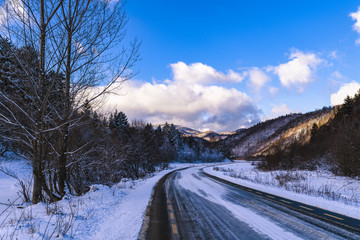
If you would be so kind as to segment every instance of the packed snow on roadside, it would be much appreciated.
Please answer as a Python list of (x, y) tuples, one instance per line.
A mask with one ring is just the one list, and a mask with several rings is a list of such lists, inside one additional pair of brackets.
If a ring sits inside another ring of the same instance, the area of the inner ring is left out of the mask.
[[(90, 191), (79, 197), (68, 194), (63, 200), (50, 204), (41, 203), (34, 205), (27, 203), (23, 203), (18, 194), (20, 187), (17, 180), (3, 173), (0, 173), (0, 239), (85, 239), (104, 239), (108, 240), (115, 239), (137, 239), (141, 228), (144, 216), (153, 188), (160, 178), (169, 172), (177, 169), (195, 165), (193, 164), (171, 164), (169, 169), (154, 173), (146, 178), (137, 180), (125, 179), (111, 187), (100, 185), (92, 185)], [(16, 173), (18, 178), (24, 181), (31, 181), (31, 167), (27, 165), (25, 160), (8, 158), (0, 158), (0, 167)]]
[(312, 171), (297, 170), (295, 171), (263, 171), (257, 170), (255, 165), (252, 162), (239, 160), (234, 163), (204, 168), (205, 172), (238, 184), (283, 197), (321, 208), (341, 214), (360, 219), (360, 181), (352, 178), (336, 176), (330, 172), (322, 170)]

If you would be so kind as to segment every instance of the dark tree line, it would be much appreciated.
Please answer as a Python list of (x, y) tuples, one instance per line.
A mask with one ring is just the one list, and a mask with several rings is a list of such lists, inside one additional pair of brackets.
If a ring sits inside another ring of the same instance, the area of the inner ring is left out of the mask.
[(169, 154), (175, 147), (169, 143), (167, 136), (163, 130), (159, 129), (154, 129), (152, 125), (141, 122), (129, 123), (125, 114), (121, 112), (111, 115), (108, 119), (104, 117), (100, 117), (87, 106), (80, 114), (84, 115), (82, 122), (69, 137), (71, 140), (69, 146), (75, 149), (80, 149), (76, 146), (86, 146), (71, 156), (68, 174), (69, 189), (78, 194), (84, 193), (91, 184), (106, 184), (110, 185), (118, 182), (123, 178), (129, 178), (136, 179), (144, 177), (147, 174), (153, 172), (158, 168), (165, 168), (169, 162), (174, 160), (172, 155)]
[(87, 191), (89, 186), (93, 184), (103, 184), (112, 185), (124, 178), (136, 179), (145, 177), (148, 174), (160, 169), (164, 169), (172, 162), (203, 162), (220, 161), (224, 160), (224, 155), (217, 149), (215, 145), (210, 143), (205, 140), (188, 137), (182, 137), (173, 124), (166, 124), (155, 127), (150, 123), (135, 120), (130, 123), (125, 113), (116, 111), (107, 118), (99, 116), (97, 112), (92, 110), (90, 105), (85, 105), (83, 109), (78, 113), (81, 117), (81, 121), (69, 136), (69, 150), (74, 152), (69, 160), (66, 182), (69, 190), (73, 194), (81, 194)]

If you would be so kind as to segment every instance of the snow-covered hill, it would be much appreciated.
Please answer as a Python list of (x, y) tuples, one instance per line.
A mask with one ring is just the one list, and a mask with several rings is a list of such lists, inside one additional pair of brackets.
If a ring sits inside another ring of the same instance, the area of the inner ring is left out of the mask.
[(201, 131), (196, 130), (186, 127), (181, 126), (179, 125), (175, 125), (176, 129), (184, 136), (193, 136), (201, 133)]

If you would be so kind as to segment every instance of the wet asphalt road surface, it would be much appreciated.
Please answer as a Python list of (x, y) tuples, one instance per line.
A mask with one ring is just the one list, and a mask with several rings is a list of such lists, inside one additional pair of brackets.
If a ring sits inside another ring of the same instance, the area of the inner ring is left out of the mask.
[(360, 221), (287, 199), (230, 183), (226, 181), (212, 177), (204, 172), (199, 168), (190, 168), (174, 172), (165, 176), (156, 187), (152, 203), (150, 207), (150, 225), (145, 239), (249, 239), (284, 239), (288, 240), (303, 239), (360, 239)]

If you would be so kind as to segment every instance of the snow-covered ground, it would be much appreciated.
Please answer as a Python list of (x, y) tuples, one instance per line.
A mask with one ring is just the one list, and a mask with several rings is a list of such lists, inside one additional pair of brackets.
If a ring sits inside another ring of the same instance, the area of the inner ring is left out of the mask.
[[(151, 194), (152, 188), (160, 178), (171, 170), (167, 170), (159, 173), (154, 176), (142, 180), (122, 182), (112, 187), (101, 185), (93, 185), (90, 191), (83, 196), (79, 197), (70, 196), (63, 200), (49, 205), (42, 203), (28, 206), (22, 209), (14, 208), (10, 208), (11, 212), (3, 225), (0, 229), (0, 237), (19, 239), (42, 239), (43, 235), (47, 240), (50, 236), (68, 239), (136, 239), (140, 230), (144, 213)], [(1, 221), (8, 215), (3, 214)]]
[[(56, 203), (48, 205), (44, 203), (40, 203), (35, 205), (25, 204), (21, 204), (21, 199), (18, 199), (18, 192), (20, 188), (17, 180), (5, 174), (0, 173), (0, 204), (0, 224), (0, 239), (90, 239), (104, 239), (108, 240), (115, 239), (137, 239), (139, 233), (142, 225), (143, 219), (151, 194), (153, 188), (159, 179), (167, 173), (175, 169), (195, 165), (197, 164), (172, 164), (169, 169), (154, 174), (144, 179), (134, 181), (124, 179), (119, 183), (111, 187), (100, 185), (93, 185), (90, 191), (84, 195), (79, 197), (69, 195), (64, 199)], [(19, 178), (25, 180), (31, 179), (31, 169), (24, 160), (8, 160), (0, 159), (0, 167), (5, 168), (17, 173)], [(9, 208), (7, 204), (16, 200), (15, 204)]]
[[(0, 172), (0, 214), (7, 208), (9, 204), (13, 203), (16, 204), (20, 204), (22, 201), (22, 199), (18, 192), (21, 188), (18, 180), (8, 175), (1, 171)], [(24, 181), (25, 184), (30, 184), (29, 180), (31, 180), (32, 174), (32, 170), (30, 166), (23, 160), (18, 158), (16, 155), (9, 153), (5, 158), (0, 156), (0, 170), (3, 170), (18, 177), (19, 179)], [(2, 219), (0, 215), (0, 225)]]
[[(42, 203), (34, 205), (22, 204), (17, 191), (21, 189), (18, 180), (0, 172), (0, 239), (47, 239), (51, 238), (68, 239), (137, 239), (149, 199), (153, 188), (159, 179), (167, 173), (175, 169), (190, 166), (201, 166), (197, 164), (172, 164), (169, 169), (156, 173), (144, 179), (134, 181), (125, 179), (121, 182), (111, 187), (100, 185), (93, 185), (88, 193), (79, 197), (69, 195), (63, 200), (49, 205)], [(246, 186), (326, 209), (360, 219), (360, 181), (349, 178), (335, 176), (329, 172), (321, 171), (302, 171), (292, 172), (284, 171), (262, 172), (255, 169), (250, 162), (238, 161), (239, 162), (213, 167), (204, 167), (206, 172)], [(0, 166), (14, 172), (25, 183), (31, 179), (31, 168), (23, 160), (10, 156), (11, 161), (0, 158)], [(7, 206), (15, 201), (11, 207)]]
[(360, 180), (344, 177), (336, 176), (330, 172), (324, 171), (266, 171), (266, 172), (257, 170), (249, 161), (237, 161), (236, 163), (221, 165), (214, 167), (208, 167), (204, 169), (205, 172), (242, 185), (259, 190), (301, 202), (352, 217), (360, 219)]

